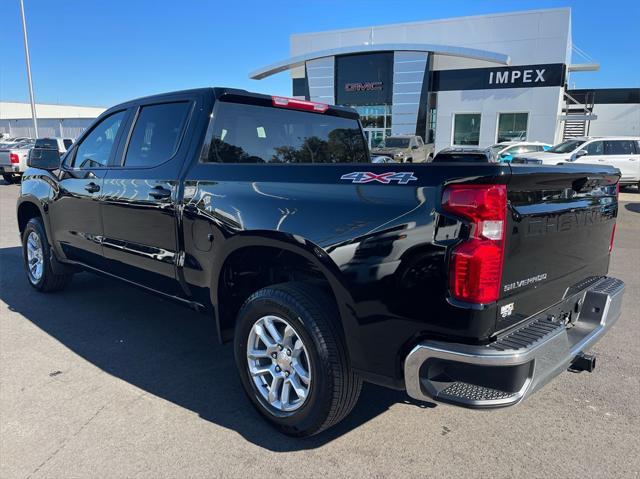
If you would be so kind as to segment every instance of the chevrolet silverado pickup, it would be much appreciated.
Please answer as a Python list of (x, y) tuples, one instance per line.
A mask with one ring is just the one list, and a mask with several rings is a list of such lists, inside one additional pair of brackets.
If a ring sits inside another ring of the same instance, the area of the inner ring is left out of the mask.
[(153, 96), (118, 105), (103, 113), (62, 158), (44, 149), (33, 155), (23, 179), (17, 212), (27, 278), (36, 291), (49, 292), (65, 288), (76, 271), (89, 271), (120, 279), (203, 312), (213, 320), (221, 342), (232, 341), (240, 381), (252, 405), (283, 433), (298, 436), (313, 435), (337, 423), (353, 409), (364, 381), (406, 391), (414, 399), (478, 408), (492, 408), (517, 404), (566, 369), (592, 371), (596, 357), (585, 353), (619, 319), (624, 282), (607, 276), (617, 217), (619, 170), (600, 165), (530, 166), (490, 163), (372, 164), (357, 113), (352, 109), (225, 88), (209, 88)]

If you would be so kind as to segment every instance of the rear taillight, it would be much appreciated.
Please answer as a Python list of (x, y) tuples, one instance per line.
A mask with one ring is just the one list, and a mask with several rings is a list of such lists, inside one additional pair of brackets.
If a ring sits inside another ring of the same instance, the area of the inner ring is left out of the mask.
[(9, 158), (10, 156), (10, 162), (13, 164), (18, 164), (19, 162), (19, 157), (18, 155), (14, 153), (10, 153)]
[(326, 112), (330, 105), (325, 104), (285, 97), (272, 96), (272, 104), (277, 107), (288, 108), (309, 111), (322, 113)]
[(442, 201), (443, 208), (447, 211), (470, 221), (469, 237), (453, 249), (450, 262), (450, 292), (453, 297), (463, 301), (477, 303), (488, 303), (496, 301), (499, 297), (502, 277), (506, 222), (506, 185), (451, 185), (445, 189)]

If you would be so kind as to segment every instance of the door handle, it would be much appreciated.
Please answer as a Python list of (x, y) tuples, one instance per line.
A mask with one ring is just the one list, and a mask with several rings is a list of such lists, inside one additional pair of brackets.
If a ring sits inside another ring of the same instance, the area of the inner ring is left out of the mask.
[(165, 199), (170, 197), (171, 195), (171, 191), (163, 187), (158, 185), (159, 186), (156, 186), (150, 190), (149, 195), (150, 196), (155, 199)]
[(95, 193), (99, 191), (100, 191), (100, 186), (92, 181), (85, 186), (85, 190), (90, 193)]

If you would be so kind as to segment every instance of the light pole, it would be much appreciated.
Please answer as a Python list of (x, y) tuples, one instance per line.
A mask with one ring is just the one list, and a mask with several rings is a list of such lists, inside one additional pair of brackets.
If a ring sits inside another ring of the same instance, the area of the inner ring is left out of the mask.
[(38, 130), (35, 103), (32, 80), (31, 72), (30, 59), (30, 55), (29, 51), (27, 30), (25, 17), (24, 2), (23, 0), (20, 0), (21, 13), (23, 30), (25, 52), (27, 73), (29, 90), (31, 107), (34, 129), (35, 133), (35, 137), (38, 138)]

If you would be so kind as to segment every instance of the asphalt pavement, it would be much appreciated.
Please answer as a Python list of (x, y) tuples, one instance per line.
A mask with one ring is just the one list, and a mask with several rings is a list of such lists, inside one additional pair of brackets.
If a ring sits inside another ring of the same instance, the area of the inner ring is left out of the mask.
[(405, 393), (366, 384), (355, 411), (337, 427), (310, 439), (292, 439), (275, 432), (258, 416), (244, 396), (233, 362), (231, 345), (218, 345), (211, 319), (124, 284), (85, 273), (77, 274), (68, 290), (53, 294), (38, 294), (28, 285), (23, 269), (15, 215), (15, 203), (20, 186), (0, 183), (0, 478), (131, 478), (252, 477), (256, 478), (349, 477), (590, 478), (639, 477), (640, 464), (640, 194), (635, 187), (623, 192), (610, 274), (627, 282), (623, 313), (617, 325), (594, 347), (599, 359), (594, 373), (564, 373), (522, 404), (506, 409), (479, 411), (412, 401)]

